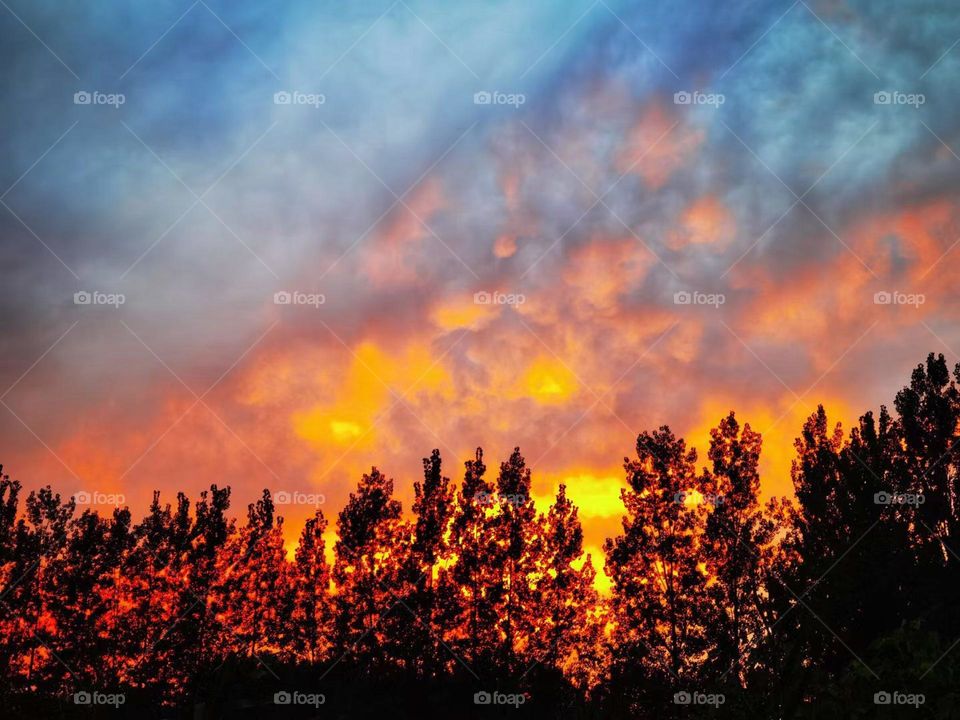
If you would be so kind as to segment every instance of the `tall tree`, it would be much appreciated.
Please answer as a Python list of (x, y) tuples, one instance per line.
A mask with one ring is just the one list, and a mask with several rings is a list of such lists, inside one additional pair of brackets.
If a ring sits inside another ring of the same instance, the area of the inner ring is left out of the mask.
[(605, 543), (607, 573), (613, 581), (613, 605), (616, 617), (614, 672), (626, 678), (641, 669), (644, 675), (666, 685), (695, 675), (697, 660), (706, 647), (700, 611), (706, 580), (697, 551), (697, 510), (684, 501), (686, 494), (699, 488), (695, 467), (697, 452), (663, 425), (658, 431), (641, 433), (636, 442), (637, 460), (623, 459), (628, 487), (620, 491), (627, 515), (622, 520), (623, 533)]
[(294, 578), (294, 605), (291, 621), (296, 653), (310, 663), (317, 663), (328, 656), (332, 640), (330, 597), (329, 593), (330, 571), (325, 554), (325, 541), (323, 536), (328, 524), (321, 510), (317, 510), (314, 516), (306, 521), (295, 555)]
[(406, 610), (413, 616), (405, 642), (412, 663), (416, 666), (419, 675), (434, 676), (446, 662), (452, 659), (441, 644), (437, 618), (438, 595), (435, 581), (439, 573), (438, 562), (445, 556), (448, 531), (454, 508), (453, 500), (454, 490), (449, 479), (442, 474), (442, 464), (439, 450), (434, 449), (430, 457), (423, 459), (424, 481), (415, 483), (413, 511), (415, 518), (412, 543), (405, 574), (406, 585), (404, 592)]
[(409, 531), (402, 519), (401, 503), (393, 498), (393, 482), (374, 467), (369, 474), (363, 474), (356, 492), (350, 494), (347, 504), (339, 514), (333, 578), (335, 587), (334, 605), (336, 609), (336, 655), (350, 657), (369, 672), (393, 664), (398, 654), (396, 644), (400, 615), (389, 616), (398, 603), (396, 595), (402, 584), (402, 569), (409, 550)]
[(511, 673), (519, 669), (519, 663), (529, 661), (528, 652), (534, 632), (533, 609), (535, 597), (534, 586), (539, 568), (542, 563), (543, 539), (531, 493), (531, 475), (519, 448), (515, 448), (509, 459), (501, 464), (497, 484), (498, 495), (495, 499), (496, 511), (492, 520), (492, 529), (498, 549), (496, 557), (502, 560), (500, 578), (493, 596), (501, 637), (497, 658), (502, 671)]
[(544, 520), (544, 551), (535, 588), (534, 621), (536, 625), (532, 640), (534, 656), (540, 664), (570, 678), (583, 690), (597, 683), (601, 670), (601, 644), (603, 615), (598, 612), (599, 599), (594, 584), (596, 573), (589, 555), (584, 554), (582, 527), (579, 520), (577, 507), (567, 497), (565, 484), (560, 484), (556, 497)]
[(283, 519), (275, 515), (275, 508), (270, 491), (265, 489), (257, 502), (249, 505), (247, 523), (226, 547), (219, 561), (217, 588), (218, 603), (228, 635), (225, 653), (237, 656), (257, 657), (261, 654), (287, 655), (289, 651), (284, 619), (291, 613), (292, 592), (282, 535)]
[(446, 642), (458, 656), (467, 659), (469, 665), (482, 675), (495, 663), (494, 657), (499, 641), (494, 597), (499, 583), (501, 554), (492, 527), (493, 508), (491, 502), (494, 495), (492, 484), (485, 479), (486, 468), (482, 448), (477, 448), (474, 458), (465, 462), (465, 472), (462, 486), (455, 496), (455, 508), (450, 528), (449, 548), (450, 564), (440, 569), (438, 586), (440, 595), (438, 622), (445, 631)]
[(761, 436), (745, 424), (742, 428), (731, 411), (712, 431), (708, 455), (712, 467), (704, 472), (704, 507), (707, 512), (701, 544), (701, 550), (709, 579), (706, 590), (704, 614), (709, 651), (705, 675), (716, 680), (746, 681), (743, 663), (753, 645), (760, 641), (767, 629), (764, 619), (765, 590), (772, 565), (771, 547), (776, 529), (773, 520), (764, 513), (759, 501), (760, 479), (758, 470), (762, 444)]

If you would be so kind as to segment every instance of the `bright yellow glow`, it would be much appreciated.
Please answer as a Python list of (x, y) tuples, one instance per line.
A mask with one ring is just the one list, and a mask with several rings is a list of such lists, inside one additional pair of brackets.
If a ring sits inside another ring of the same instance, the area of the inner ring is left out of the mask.
[(293, 426), (299, 436), (318, 446), (370, 447), (376, 435), (374, 431), (376, 418), (406, 392), (411, 396), (424, 391), (440, 394), (444, 399), (452, 395), (452, 384), (442, 364), (434, 361), (425, 347), (411, 346), (398, 355), (389, 355), (371, 342), (365, 342), (355, 349), (350, 365), (333, 401), (293, 415)]
[[(738, 401), (717, 399), (705, 402), (701, 409), (699, 424), (685, 435), (688, 444), (696, 447), (698, 454), (698, 467), (709, 466), (708, 452), (710, 440), (710, 432), (731, 409), (735, 410), (739, 425), (749, 424), (752, 430), (762, 435), (762, 447), (759, 470), (761, 479), (761, 494), (766, 497), (792, 495), (791, 463), (797, 457), (793, 441), (800, 435), (803, 424), (809, 416), (816, 411), (816, 402), (804, 399), (798, 402), (793, 395), (784, 395), (778, 402), (768, 405), (750, 405), (742, 399)], [(844, 401), (836, 397), (826, 399), (819, 393), (818, 398), (825, 408), (831, 430), (838, 421), (842, 423), (846, 434), (854, 417), (853, 413)]]
[(362, 435), (362, 429), (360, 425), (356, 423), (348, 421), (331, 420), (330, 425), (330, 429), (335, 439), (340, 442), (354, 439)]
[(525, 394), (544, 404), (560, 403), (566, 400), (576, 391), (577, 383), (575, 376), (564, 364), (559, 361), (541, 357), (536, 360), (527, 370), (523, 377), (523, 387)]
[(618, 518), (624, 514), (624, 507), (619, 494), (624, 485), (623, 470), (593, 473), (588, 470), (578, 470), (558, 475), (549, 474), (535, 480), (539, 492), (534, 490), (533, 496), (538, 508), (545, 512), (554, 501), (558, 485), (562, 482), (566, 487), (566, 496), (578, 507), (580, 518), (602, 517)]

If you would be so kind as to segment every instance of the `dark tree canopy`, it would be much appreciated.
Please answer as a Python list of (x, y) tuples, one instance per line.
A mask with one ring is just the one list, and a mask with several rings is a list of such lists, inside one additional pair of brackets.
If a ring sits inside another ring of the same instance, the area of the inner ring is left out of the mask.
[(559, 718), (766, 717), (787, 718), (960, 717), (960, 579), (960, 391), (960, 365), (951, 373), (943, 356), (928, 356), (888, 408), (866, 413), (846, 431), (820, 405), (799, 430), (791, 473), (793, 498), (761, 498), (762, 435), (732, 411), (719, 419), (700, 455), (667, 426), (638, 434), (633, 458), (624, 458), (621, 529), (605, 541), (603, 566), (613, 585), (608, 595), (597, 591), (595, 561), (585, 551), (581, 511), (560, 483), (547, 504), (534, 503), (532, 470), (517, 447), (490, 479), (479, 447), (457, 482), (446, 475), (438, 449), (425, 458), (409, 513), (394, 496), (394, 480), (373, 467), (333, 519), (319, 509), (303, 524), (293, 553), (285, 549), (284, 521), (268, 488), (250, 506), (240, 524), (231, 515), (231, 489), (214, 484), (193, 502), (181, 492), (168, 500), (157, 491), (139, 521), (124, 507), (105, 517), (46, 487), (28, 492), (0, 471), (0, 715), (14, 717), (182, 717), (436, 717), (526, 716)]

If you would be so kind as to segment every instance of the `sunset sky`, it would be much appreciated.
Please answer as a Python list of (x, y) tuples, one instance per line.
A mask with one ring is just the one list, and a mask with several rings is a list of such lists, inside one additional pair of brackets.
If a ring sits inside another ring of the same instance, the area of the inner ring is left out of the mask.
[[(619, 530), (622, 463), (641, 431), (668, 424), (704, 451), (710, 427), (731, 409), (764, 435), (764, 494), (789, 494), (793, 437), (818, 402), (845, 425), (887, 402), (930, 350), (960, 361), (957, 297), (960, 169), (960, 21), (947, 2), (922, 2), (922, 14), (893, 1), (768, 3), (488, 2), (263, 3), (216, 0), (67, 4), (45, 0), (2, 0), (3, 74), (0, 125), (0, 344), (0, 462), (29, 489), (49, 483), (61, 492), (121, 493), (138, 517), (155, 489), (196, 493), (213, 482), (232, 485), (237, 516), (264, 489), (323, 496), (332, 520), (361, 474), (375, 464), (393, 478), (407, 510), (424, 455), (438, 447), (448, 475), (460, 481), (464, 461), (483, 445), (490, 476), (517, 445), (533, 469), (536, 500), (545, 509), (561, 480), (580, 509), (589, 551), (601, 568), (603, 539)], [(313, 506), (281, 507), (292, 543)], [(123, 295), (120, 305), (75, 302), (77, 292)], [(299, 293), (300, 304), (277, 304), (275, 293)]]

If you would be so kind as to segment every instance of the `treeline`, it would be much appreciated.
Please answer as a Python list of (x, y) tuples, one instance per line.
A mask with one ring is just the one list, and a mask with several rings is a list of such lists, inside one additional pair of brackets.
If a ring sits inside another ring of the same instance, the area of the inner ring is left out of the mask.
[(0, 714), (13, 717), (383, 717), (676, 717), (785, 718), (960, 717), (960, 542), (960, 390), (960, 364), (951, 375), (943, 356), (929, 356), (895, 398), (895, 412), (866, 413), (845, 436), (820, 407), (802, 426), (792, 470), (795, 498), (759, 502), (761, 436), (730, 413), (713, 430), (704, 460), (665, 426), (637, 437), (635, 458), (625, 460), (622, 529), (604, 546), (606, 572), (614, 582), (609, 598), (595, 592), (593, 559), (585, 555), (579, 514), (561, 485), (548, 511), (538, 512), (530, 495), (531, 473), (518, 449), (491, 474), (479, 449), (457, 485), (444, 475), (438, 450), (427, 458), (409, 515), (393, 496), (393, 481), (375, 468), (363, 477), (336, 519), (336, 543), (329, 564), (324, 539), (329, 521), (320, 510), (304, 524), (294, 558), (285, 557), (282, 520), (267, 489), (240, 524), (230, 516), (230, 489), (214, 485), (193, 502), (181, 493), (168, 504), (156, 492), (146, 517), (135, 523), (126, 507), (104, 518), (45, 488), (21, 498), (21, 485), (4, 476), (0, 485)]

